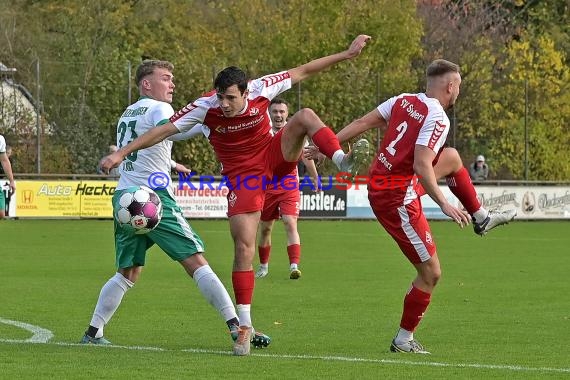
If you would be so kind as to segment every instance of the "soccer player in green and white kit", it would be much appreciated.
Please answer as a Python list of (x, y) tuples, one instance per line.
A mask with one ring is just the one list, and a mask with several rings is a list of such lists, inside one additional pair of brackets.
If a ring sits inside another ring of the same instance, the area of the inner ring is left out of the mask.
[[(136, 235), (124, 230), (115, 222), (114, 230), (117, 273), (107, 281), (101, 290), (90, 324), (82, 339), (81, 343), (110, 344), (103, 336), (103, 328), (109, 321), (119, 306), (124, 295), (134, 284), (139, 277), (145, 262), (146, 251), (155, 243), (172, 259), (179, 262), (194, 280), (203, 296), (217, 309), (226, 322), (232, 334), (237, 338), (239, 322), (233, 303), (227, 291), (202, 254), (204, 250), (204, 244), (185, 219), (182, 211), (175, 201), (171, 190), (169, 186), (164, 189), (154, 189), (162, 201), (163, 213), (161, 221), (155, 229), (145, 235)], [(171, 105), (174, 87), (173, 78), (173, 65), (167, 61), (146, 60), (137, 68), (136, 79), (141, 98), (125, 110), (119, 120), (117, 128), (117, 145), (121, 147), (152, 128), (167, 122), (174, 112)], [(131, 186), (147, 186), (151, 177), (157, 173), (163, 173), (169, 177), (171, 166), (171, 158), (172, 141), (165, 140), (150, 147), (131, 153), (120, 165), (120, 178), (112, 200), (114, 210), (118, 205), (118, 201), (122, 193)]]

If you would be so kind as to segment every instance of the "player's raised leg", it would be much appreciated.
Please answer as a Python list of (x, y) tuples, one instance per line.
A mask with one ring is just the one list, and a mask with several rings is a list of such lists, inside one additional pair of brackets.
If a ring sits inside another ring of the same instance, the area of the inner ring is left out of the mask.
[(456, 149), (449, 147), (443, 148), (437, 162), (434, 166), (434, 171), (437, 179), (445, 178), (449, 188), (458, 199), (472, 217), (474, 230), (475, 233), (482, 236), (494, 228), (504, 224), (508, 224), (516, 215), (516, 210), (509, 210), (501, 212), (495, 211), (489, 211), (484, 208), (477, 197), (476, 191), (469, 176), (468, 170), (464, 167), (459, 154)]
[(281, 139), (281, 151), (286, 162), (297, 162), (301, 155), (304, 144), (304, 140), (305, 136), (309, 136), (320, 151), (322, 153), (333, 161), (341, 171), (345, 171), (355, 175), (360, 169), (363, 160), (368, 153), (369, 145), (365, 139), (360, 139), (349, 153), (344, 152), (335, 133), (323, 123), (313, 110), (306, 108), (299, 111), (288, 121), (287, 125), (283, 130), (283, 135)]

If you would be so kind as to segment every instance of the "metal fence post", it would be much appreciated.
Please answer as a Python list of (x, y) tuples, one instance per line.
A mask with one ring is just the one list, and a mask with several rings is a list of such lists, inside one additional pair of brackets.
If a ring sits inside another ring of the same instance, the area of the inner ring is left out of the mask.
[(128, 99), (127, 106), (131, 104), (132, 104), (132, 97), (131, 82), (132, 68), (132, 64), (130, 60), (128, 60), (127, 63), (128, 63), (127, 68), (127, 97)]
[(39, 57), (36, 61), (36, 120), (37, 142), (37, 173), (40, 174), (41, 172), (41, 113), (40, 90), (40, 62)]
[(525, 79), (525, 92), (524, 115), (524, 140), (525, 138), (524, 145), (524, 179), (528, 181), (528, 148), (529, 150), (528, 143), (528, 80)]

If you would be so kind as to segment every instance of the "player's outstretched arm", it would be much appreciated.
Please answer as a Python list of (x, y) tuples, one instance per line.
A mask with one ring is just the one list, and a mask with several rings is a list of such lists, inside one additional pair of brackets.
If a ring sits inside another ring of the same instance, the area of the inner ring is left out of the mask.
[(117, 167), (124, 159), (129, 154), (135, 151), (149, 147), (162, 141), (172, 135), (180, 131), (171, 123), (167, 123), (153, 128), (135, 139), (115, 152), (103, 158), (100, 162), (100, 167), (103, 172), (107, 174), (111, 168)]
[(189, 130), (185, 132), (183, 132), (177, 133), (169, 137), (168, 136), (168, 140), (173, 141), (180, 141), (190, 139), (203, 134), (202, 129), (203, 125), (201, 124), (197, 124)]
[(349, 48), (344, 51), (324, 57), (316, 59), (298, 67), (288, 70), (293, 84), (305, 79), (339, 62), (357, 57), (361, 52), (364, 47), (371, 37), (367, 35), (359, 35), (354, 39)]
[(340, 143), (342, 144), (361, 134), (370, 129), (375, 128), (379, 128), (384, 130), (387, 126), (387, 122), (379, 113), (378, 109), (375, 109), (370, 112), (364, 116), (352, 122), (346, 126), (337, 133), (337, 137)]

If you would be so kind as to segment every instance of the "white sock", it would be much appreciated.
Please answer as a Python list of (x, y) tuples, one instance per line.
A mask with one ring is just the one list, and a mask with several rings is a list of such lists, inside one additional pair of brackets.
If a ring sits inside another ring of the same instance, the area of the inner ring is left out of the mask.
[(402, 328), (400, 328), (396, 337), (395, 338), (395, 343), (398, 344), (403, 344), (413, 340), (413, 332), (408, 331)]
[(251, 315), (251, 306), (250, 304), (244, 305), (246, 304), (239, 304), (235, 306), (237, 307), (238, 318), (241, 326), (252, 326)]
[(108, 280), (102, 288), (100, 293), (90, 325), (99, 329), (95, 337), (97, 338), (103, 336), (103, 328), (109, 321), (119, 306), (126, 291), (130, 289), (134, 284), (119, 273), (117, 273)]
[(332, 159), (332, 160), (336, 165), (339, 169), (342, 161), (345, 155), (344, 151), (342, 150), (338, 150), (333, 154)]
[(201, 293), (216, 310), (221, 314), (225, 322), (233, 318), (238, 318), (232, 301), (226, 289), (218, 277), (213, 271), (209, 265), (204, 265), (194, 271), (193, 277)]
[(296, 263), (292, 263), (291, 265), (290, 263), (290, 270), (294, 270), (298, 269), (298, 265)]
[(473, 215), (474, 218), (477, 223), (481, 223), (486, 219), (488, 215), (488, 211), (482, 207), (480, 209), (476, 211)]
[(270, 264), (266, 263), (264, 264), (260, 264), (260, 269), (264, 269), (264, 270), (268, 271), (268, 265)]

